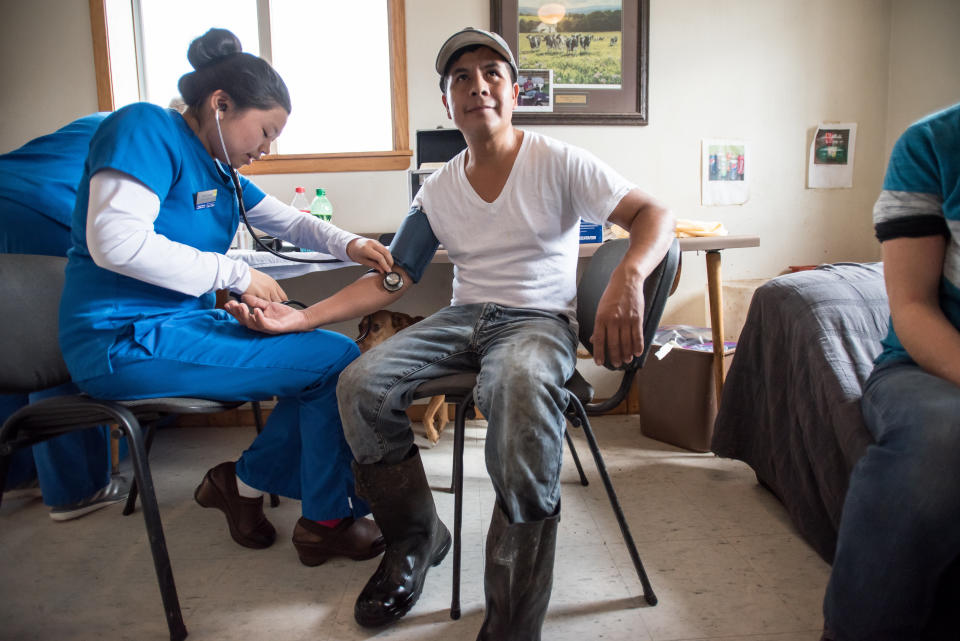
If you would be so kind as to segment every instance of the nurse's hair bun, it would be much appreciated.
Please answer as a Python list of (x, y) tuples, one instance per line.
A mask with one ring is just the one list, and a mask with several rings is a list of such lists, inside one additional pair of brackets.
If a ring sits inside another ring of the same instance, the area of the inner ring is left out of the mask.
[(191, 109), (200, 110), (209, 95), (218, 90), (224, 90), (234, 102), (239, 110), (250, 108), (269, 109), (280, 105), (289, 115), (291, 108), (290, 97), (286, 86), (279, 74), (263, 59), (242, 51), (241, 43), (233, 33), (225, 29), (213, 28), (191, 42), (186, 56), (195, 70), (183, 75), (178, 82), (178, 88), (185, 104)]
[(187, 57), (193, 69), (200, 69), (228, 57), (242, 52), (242, 46), (240, 40), (229, 30), (217, 28), (212, 28), (205, 33), (192, 41), (187, 52)]

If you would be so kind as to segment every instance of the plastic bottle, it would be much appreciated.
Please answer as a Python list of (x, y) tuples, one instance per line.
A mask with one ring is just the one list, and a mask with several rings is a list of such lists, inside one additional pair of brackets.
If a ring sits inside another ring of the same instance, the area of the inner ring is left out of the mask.
[(231, 247), (236, 249), (247, 250), (254, 249), (254, 241), (245, 224), (241, 221), (235, 234)]
[(333, 213), (333, 207), (326, 195), (325, 189), (317, 188), (315, 197), (310, 205), (310, 213), (327, 222), (331, 221)]
[(303, 187), (298, 186), (295, 190), (295, 194), (290, 203), (290, 206), (304, 213), (310, 213), (310, 204), (307, 198)]

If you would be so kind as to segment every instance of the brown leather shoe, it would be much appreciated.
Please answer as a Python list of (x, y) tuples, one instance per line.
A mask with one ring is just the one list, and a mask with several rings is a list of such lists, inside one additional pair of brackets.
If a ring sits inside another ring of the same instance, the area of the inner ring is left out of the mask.
[(382, 553), (386, 545), (379, 528), (373, 520), (364, 518), (356, 519), (349, 517), (343, 519), (336, 527), (328, 528), (301, 516), (296, 525), (293, 534), (293, 543), (303, 564), (309, 566), (316, 566), (335, 556), (344, 556), (354, 560), (363, 560), (372, 558)]
[(269, 547), (275, 541), (276, 531), (263, 512), (263, 497), (249, 498), (240, 496), (236, 487), (235, 462), (229, 461), (220, 464), (209, 470), (195, 492), (195, 500), (203, 507), (219, 509), (225, 514), (231, 536), (240, 545), (251, 548), (258, 549)]

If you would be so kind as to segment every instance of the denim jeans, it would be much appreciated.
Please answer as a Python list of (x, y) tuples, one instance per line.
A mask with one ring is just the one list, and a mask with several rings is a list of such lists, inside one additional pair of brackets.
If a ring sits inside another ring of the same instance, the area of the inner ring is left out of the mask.
[(564, 413), (568, 397), (564, 385), (575, 369), (577, 336), (566, 318), (554, 313), (487, 303), (447, 307), (406, 329), (363, 355), (342, 373), (336, 393), (347, 440), (358, 463), (400, 462), (414, 441), (406, 411), (417, 387), (425, 381), (460, 372), (478, 372), (475, 402), (488, 421), (485, 452), (486, 464), (501, 506), (513, 523), (539, 521), (554, 514), (560, 499), (559, 479), (565, 424)]
[(960, 388), (909, 363), (899, 362), (879, 365), (867, 381), (861, 405), (867, 427), (876, 441), (854, 468), (842, 513), (837, 549), (824, 604), (825, 620), (839, 641), (867, 639), (871, 641), (921, 639), (931, 619), (944, 574), (960, 556)]

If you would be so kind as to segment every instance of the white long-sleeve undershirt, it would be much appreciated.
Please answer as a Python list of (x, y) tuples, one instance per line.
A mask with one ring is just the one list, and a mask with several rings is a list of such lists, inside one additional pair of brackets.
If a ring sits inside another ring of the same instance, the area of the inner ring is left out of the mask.
[[(219, 289), (242, 293), (248, 288), (251, 280), (250, 269), (246, 263), (215, 252), (206, 252), (172, 240), (154, 231), (154, 222), (159, 214), (160, 204), (158, 196), (141, 182), (122, 172), (114, 170), (103, 170), (96, 173), (90, 181), (86, 235), (87, 245), (93, 260), (99, 266), (132, 278), (190, 295), (197, 296)], [(263, 231), (301, 246), (326, 252), (342, 260), (349, 261), (346, 251), (347, 244), (359, 237), (289, 206), (269, 195), (246, 213), (250, 223)]]

